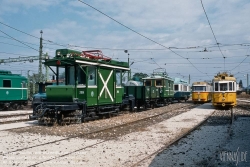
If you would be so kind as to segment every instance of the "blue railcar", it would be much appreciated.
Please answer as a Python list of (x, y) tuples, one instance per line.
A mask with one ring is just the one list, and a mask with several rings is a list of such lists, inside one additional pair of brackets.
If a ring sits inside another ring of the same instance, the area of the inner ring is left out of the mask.
[(189, 85), (187, 81), (184, 80), (179, 78), (175, 78), (174, 85), (174, 100), (177, 100), (179, 103), (181, 100), (185, 100), (185, 102), (190, 98), (191, 94), (191, 90)]
[(21, 108), (21, 106), (25, 105), (25, 107), (28, 103), (27, 84), (27, 78), (24, 77), (18, 74), (12, 74), (11, 71), (1, 70), (0, 71), (0, 110), (15, 110)]

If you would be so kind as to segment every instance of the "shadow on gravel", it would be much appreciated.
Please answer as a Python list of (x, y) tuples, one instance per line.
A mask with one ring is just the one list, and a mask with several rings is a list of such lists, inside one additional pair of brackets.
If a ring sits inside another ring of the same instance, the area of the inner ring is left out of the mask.
[[(231, 124), (231, 114), (230, 110), (216, 110), (214, 114), (205, 122), (195, 130), (180, 140), (163, 151), (157, 154), (152, 161), (149, 166), (152, 167), (158, 167), (181, 166), (190, 166), (195, 167), (206, 166), (210, 167), (219, 166), (236, 166), (237, 159), (232, 159), (229, 155), (238, 155), (242, 153), (250, 152), (250, 147), (249, 143), (250, 133), (249, 129), (250, 125), (250, 111), (246, 109), (242, 111), (241, 107), (236, 107), (234, 112), (235, 116), (235, 120), (233, 124)], [(250, 162), (248, 154), (246, 158), (246, 162), (238, 162), (237, 166), (248, 166)]]

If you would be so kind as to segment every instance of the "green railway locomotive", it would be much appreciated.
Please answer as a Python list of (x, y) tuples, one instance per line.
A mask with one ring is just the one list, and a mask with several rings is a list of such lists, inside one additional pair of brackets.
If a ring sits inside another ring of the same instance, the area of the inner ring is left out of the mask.
[[(129, 71), (129, 67), (127, 62), (123, 62), (115, 61), (103, 55), (101, 51), (97, 50), (79, 52), (77, 51), (66, 49), (58, 49), (53, 59), (49, 59), (44, 62), (53, 72), (55, 74), (57, 85), (50, 85), (46, 87), (46, 101), (43, 102), (34, 109), (32, 118), (38, 118), (39, 123), (48, 124), (59, 123), (57, 124), (78, 123), (104, 116), (108, 116), (112, 113), (117, 113), (121, 108), (123, 100), (124, 89), (122, 86), (122, 77), (124, 72)], [(64, 82), (64, 85), (60, 85), (59, 82)]]
[(18, 74), (12, 74), (11, 71), (1, 70), (0, 71), (0, 110), (15, 110), (21, 108), (22, 104), (26, 106), (28, 102), (27, 87), (27, 78), (24, 77)]
[[(159, 68), (154, 70), (152, 75), (150, 77), (142, 78), (143, 85), (138, 85), (132, 81), (133, 82), (131, 82), (125, 86), (125, 95), (128, 96), (134, 96), (135, 100), (135, 106), (137, 106), (137, 110), (139, 110), (141, 106), (144, 109), (150, 108), (149, 107), (153, 108), (157, 106), (164, 106), (172, 102), (174, 96), (174, 92), (173, 88), (174, 80), (167, 75), (166, 70), (162, 68)], [(131, 102), (133, 102), (132, 99)]]

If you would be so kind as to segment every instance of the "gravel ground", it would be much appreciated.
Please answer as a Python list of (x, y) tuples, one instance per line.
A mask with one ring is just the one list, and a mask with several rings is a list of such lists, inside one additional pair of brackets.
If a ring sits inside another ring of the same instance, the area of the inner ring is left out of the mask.
[[(66, 126), (54, 126), (50, 127), (44, 126), (37, 126), (18, 129), (14, 129), (9, 131), (1, 131), (0, 136), (0, 159), (3, 159), (0, 166), (27, 166), (31, 165), (40, 166), (121, 166), (151, 166), (155, 167), (160, 166), (250, 166), (250, 160), (248, 154), (250, 150), (249, 140), (250, 136), (250, 115), (248, 103), (238, 102), (239, 106), (235, 107), (236, 119), (232, 125), (230, 125), (230, 112), (226, 111), (217, 111), (201, 126), (181, 140), (155, 156), (151, 156), (140, 164), (135, 163), (162, 148), (166, 145), (185, 132), (188, 132), (190, 128), (205, 118), (199, 110), (192, 112), (184, 108), (187, 103), (178, 103), (163, 107), (137, 113), (124, 114), (108, 119), (103, 119), (81, 124), (77, 124)], [(141, 122), (136, 126), (132, 124), (128, 126), (109, 130), (104, 132), (96, 133), (82, 137), (78, 135), (93, 131), (97, 131), (106, 128), (121, 125), (127, 122), (131, 122), (164, 112), (174, 110), (173, 112)], [(229, 156), (236, 153), (236, 161)], [(244, 104), (244, 107), (239, 107)]]
[[(166, 145), (185, 133), (186, 133), (212, 113), (213, 111), (209, 105), (206, 105), (206, 110), (197, 109), (189, 111), (185, 111), (178, 115), (166, 120), (159, 122), (155, 121), (156, 123), (144, 128), (139, 131), (132, 131), (129, 133), (120, 136), (116, 130), (111, 133), (119, 135), (111, 140), (106, 140), (100, 139), (100, 136), (90, 139), (82, 138), (69, 138), (61, 136), (39, 134), (35, 133), (17, 133), (5, 131), (2, 131), (0, 137), (1, 138), (0, 143), (1, 149), (0, 156), (3, 160), (0, 164), (0, 166), (28, 166), (30, 165), (35, 166), (74, 166), (130, 166), (147, 156), (153, 153)], [(132, 113), (135, 114), (143, 114), (141, 113)], [(81, 125), (73, 125), (77, 127)], [(59, 127), (51, 127), (55, 129)], [(95, 123), (95, 121), (89, 123)]]
[[(249, 157), (250, 148), (249, 141), (250, 137), (250, 133), (249, 129), (250, 125), (250, 111), (249, 109), (250, 105), (246, 103), (238, 102), (238, 107), (235, 108), (235, 115), (236, 119), (232, 125), (230, 123), (230, 112), (226, 111), (216, 110), (214, 114), (201, 126), (197, 129), (184, 138), (180, 140), (175, 144), (171, 146), (157, 155), (145, 161), (139, 165), (144, 166), (158, 167), (169, 166), (208, 166), (212, 167), (217, 166), (221, 166), (225, 167), (230, 166), (250, 166), (250, 155)], [(244, 104), (244, 108), (239, 107)]]

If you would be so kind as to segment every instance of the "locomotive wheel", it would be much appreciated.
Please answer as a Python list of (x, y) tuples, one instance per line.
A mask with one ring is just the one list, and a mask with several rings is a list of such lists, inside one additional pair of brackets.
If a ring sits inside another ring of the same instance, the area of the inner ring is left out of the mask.
[(42, 111), (43, 107), (41, 104), (39, 106), (38, 104), (33, 112), (33, 115), (38, 115), (42, 114), (43, 109)]

